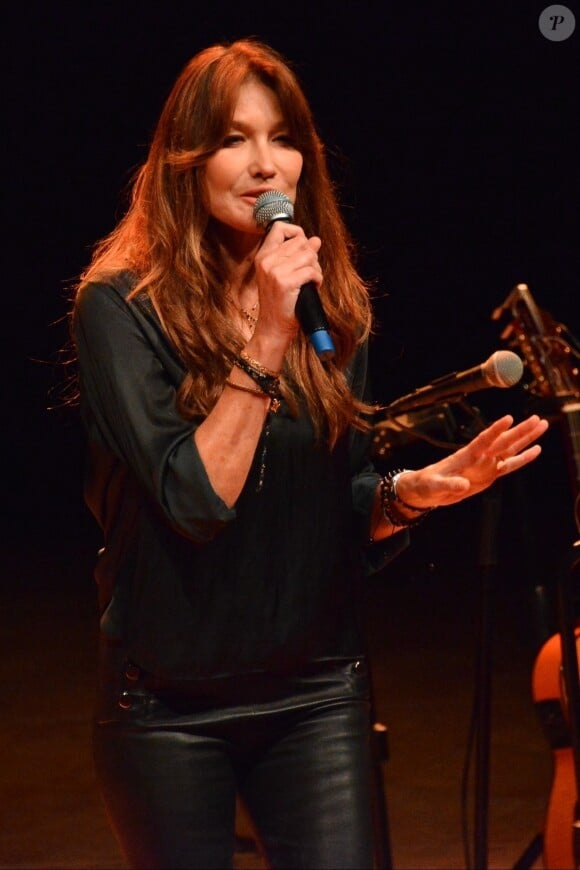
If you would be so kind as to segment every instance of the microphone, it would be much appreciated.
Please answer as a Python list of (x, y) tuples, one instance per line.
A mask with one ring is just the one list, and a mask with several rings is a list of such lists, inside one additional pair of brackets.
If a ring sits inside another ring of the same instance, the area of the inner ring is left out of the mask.
[(520, 357), (512, 351), (500, 350), (495, 352), (483, 363), (459, 373), (454, 372), (438, 378), (428, 385), (420, 388), (394, 401), (386, 409), (389, 413), (399, 414), (429, 405), (439, 404), (443, 401), (457, 400), (470, 393), (491, 387), (507, 388), (513, 386), (521, 379), (523, 372), (523, 363)]
[[(328, 330), (328, 323), (316, 286), (313, 282), (309, 282), (301, 287), (296, 303), (295, 312), (302, 329), (309, 339), (320, 360), (334, 359), (335, 351), (335, 346)], [(276, 190), (269, 190), (259, 195), (256, 200), (253, 213), (254, 218), (259, 226), (264, 226), (267, 232), (275, 221), (292, 222), (294, 213), (293, 202), (283, 193)]]

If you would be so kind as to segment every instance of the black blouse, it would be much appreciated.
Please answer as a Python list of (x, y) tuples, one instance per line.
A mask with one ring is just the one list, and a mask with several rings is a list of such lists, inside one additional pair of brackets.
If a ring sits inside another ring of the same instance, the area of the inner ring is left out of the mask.
[[(372, 498), (379, 477), (366, 458), (367, 440), (356, 432), (344, 437), (332, 452), (315, 441), (311, 421), (304, 415), (293, 419), (284, 403), (271, 422), (263, 489), (256, 493), (261, 451), (260, 444), (242, 494), (232, 509), (213, 491), (192, 436), (198, 423), (184, 420), (176, 410), (175, 395), (185, 371), (147, 299), (126, 302), (132, 278), (126, 272), (105, 283), (86, 284), (77, 301), (74, 324), (81, 383), (81, 411), (88, 438), (85, 498), (105, 537), (96, 567), (102, 631), (122, 642), (132, 660), (148, 671), (178, 680), (267, 671), (284, 672), (318, 658), (342, 658), (363, 654), (357, 616), (364, 547), (375, 570), (407, 545), (408, 537), (400, 533), (383, 544), (366, 545)], [(348, 375), (354, 390), (363, 396), (366, 378), (365, 348), (353, 359)]]

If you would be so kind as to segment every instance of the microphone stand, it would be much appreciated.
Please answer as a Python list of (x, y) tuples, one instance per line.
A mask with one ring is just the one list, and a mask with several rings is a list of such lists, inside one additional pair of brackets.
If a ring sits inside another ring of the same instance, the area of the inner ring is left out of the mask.
[[(473, 846), (476, 870), (488, 870), (488, 834), (491, 729), (492, 674), (493, 656), (493, 607), (498, 561), (498, 538), (502, 496), (501, 480), (496, 480), (494, 484), (482, 493), (482, 507), (479, 558), (480, 590), (479, 631), (476, 665), (476, 682), (472, 723), (475, 742), (475, 821)], [(479, 409), (469, 405), (462, 395), (452, 400), (470, 418), (469, 426), (463, 428), (463, 434), (470, 439), (488, 426)], [(461, 445), (444, 444), (424, 435), (423, 440), (436, 446), (455, 449)], [(385, 409), (387, 420), (398, 417), (397, 403)], [(420, 410), (425, 413), (426, 409), (423, 404)], [(449, 397), (444, 405), (452, 401)]]
[[(474, 698), (472, 720), (472, 736), (475, 742), (474, 839), (473, 843), (474, 863), (475, 870), (488, 870), (489, 805), (493, 650), (494, 631), (493, 610), (498, 564), (499, 533), (503, 488), (503, 480), (497, 479), (494, 484), (482, 493), (482, 504), (478, 568), (480, 580), (479, 597), (479, 613)], [(472, 418), (470, 438), (487, 427), (487, 423), (477, 408), (470, 406), (464, 399), (461, 403), (463, 408)], [(469, 856), (466, 854), (466, 866), (469, 867)]]
[(491, 728), (491, 717), (493, 650), (493, 620), (492, 616), (498, 560), (498, 533), (501, 508), (501, 490), (500, 481), (496, 481), (483, 495), (479, 564), (480, 580), (479, 642), (477, 660), (475, 702), (474, 706), (476, 751), (475, 800), (474, 866), (479, 870), (486, 870), (488, 863), (488, 830)]

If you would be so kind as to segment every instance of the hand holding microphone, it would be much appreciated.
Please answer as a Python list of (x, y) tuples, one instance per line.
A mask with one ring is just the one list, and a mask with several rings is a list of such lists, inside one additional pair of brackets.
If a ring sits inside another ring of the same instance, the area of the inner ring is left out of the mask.
[[(309, 281), (301, 286), (295, 306), (295, 314), (303, 331), (308, 337), (319, 358), (323, 360), (332, 359), (335, 354), (335, 347), (329, 332), (327, 319), (319, 297), (317, 288), (313, 281)], [(267, 233), (276, 222), (292, 223), (294, 211), (292, 202), (286, 195), (279, 191), (272, 190), (265, 192), (258, 197), (254, 206), (254, 218), (259, 225), (265, 227)]]

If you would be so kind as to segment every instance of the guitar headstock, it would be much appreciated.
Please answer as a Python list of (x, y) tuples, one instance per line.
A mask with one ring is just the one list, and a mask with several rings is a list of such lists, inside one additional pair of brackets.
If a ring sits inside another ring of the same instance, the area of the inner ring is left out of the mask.
[(580, 346), (565, 325), (554, 320), (551, 314), (537, 306), (527, 284), (517, 284), (503, 303), (492, 312), (492, 320), (509, 319), (500, 336), (511, 346), (519, 350), (527, 365), (532, 379), (526, 386), (529, 392), (539, 397), (564, 401), (580, 398)]

